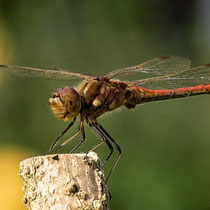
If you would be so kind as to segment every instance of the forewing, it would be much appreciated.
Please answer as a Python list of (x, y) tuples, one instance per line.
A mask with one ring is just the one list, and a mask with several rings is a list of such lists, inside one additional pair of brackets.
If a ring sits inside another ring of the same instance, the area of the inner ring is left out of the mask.
[(141, 64), (135, 66), (123, 68), (118, 70), (113, 71), (107, 74), (106, 76), (110, 78), (118, 78), (118, 79), (122, 77), (126, 79), (125, 76), (134, 75), (135, 73), (135, 78), (140, 78), (145, 77), (146, 74), (154, 74), (151, 76), (159, 76), (176, 73), (177, 72), (181, 72), (185, 70), (190, 68), (191, 63), (190, 60), (182, 57), (176, 56), (171, 56), (167, 57), (161, 57), (153, 59)]
[(47, 70), (34, 68), (17, 66), (1, 65), (0, 66), (0, 71), (19, 77), (35, 78), (49, 79), (56, 80), (63, 80), (82, 79), (86, 79), (91, 77), (93, 77), (88, 75), (79, 73), (69, 72), (61, 69), (51, 70)]
[(170, 89), (186, 87), (194, 86), (202, 84), (204, 85), (206, 84), (210, 84), (210, 64), (206, 64), (208, 65), (204, 65), (192, 68), (185, 71), (174, 74), (169, 75), (167, 76), (163, 76), (145, 79), (133, 81), (129, 84), (144, 87), (150, 89)]

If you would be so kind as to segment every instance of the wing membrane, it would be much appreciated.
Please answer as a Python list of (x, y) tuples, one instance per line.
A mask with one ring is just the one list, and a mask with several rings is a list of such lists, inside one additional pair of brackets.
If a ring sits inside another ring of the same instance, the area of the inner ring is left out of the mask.
[(122, 76), (133, 75), (137, 76), (141, 76), (147, 74), (152, 74), (160, 76), (163, 75), (170, 74), (178, 72), (183, 71), (190, 68), (191, 63), (189, 59), (184, 58), (177, 56), (171, 56), (167, 57), (161, 57), (150, 60), (144, 63), (140, 64), (136, 66), (128, 67), (116, 70), (109, 73), (106, 76), (110, 78), (118, 78)]
[(167, 76), (163, 76), (145, 79), (133, 81), (128, 84), (139, 86), (140, 86), (151, 89), (164, 89), (168, 88), (173, 89), (175, 88), (188, 87), (203, 84), (203, 85), (208, 84), (210, 84), (210, 64), (206, 64), (208, 65), (204, 65), (192, 68), (185, 71), (174, 74), (169, 75)]
[(17, 66), (4, 65), (0, 65), (0, 71), (19, 77), (35, 78), (49, 79), (58, 80), (63, 80), (82, 79), (86, 79), (91, 77), (93, 77), (85, 74), (84, 74), (69, 72), (61, 69), (53, 70), (47, 70), (34, 68)]

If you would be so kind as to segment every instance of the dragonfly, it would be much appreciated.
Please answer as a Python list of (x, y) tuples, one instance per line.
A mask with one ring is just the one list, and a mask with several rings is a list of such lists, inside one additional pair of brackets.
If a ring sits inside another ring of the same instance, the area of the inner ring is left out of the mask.
[[(85, 122), (98, 136), (101, 141), (89, 151), (93, 151), (104, 143), (106, 143), (109, 149), (109, 153), (101, 166), (105, 165), (112, 155), (115, 147), (118, 152), (117, 157), (106, 178), (106, 183), (121, 157), (122, 151), (120, 145), (114, 139), (96, 119), (103, 114), (124, 106), (129, 109), (133, 109), (137, 105), (150, 102), (169, 99), (173, 99), (191, 96), (201, 95), (210, 93), (210, 64), (200, 66), (191, 68), (191, 62), (189, 59), (177, 56), (168, 56), (155, 58), (141, 64), (112, 71), (104, 76), (93, 76), (85, 74), (70, 72), (62, 69), (48, 70), (26, 67), (4, 65), (0, 65), (0, 71), (16, 76), (31, 78), (40, 78), (54, 80), (65, 80), (69, 81), (75, 79), (83, 81), (75, 88), (66, 86), (58, 89), (52, 93), (48, 103), (51, 110), (58, 119), (62, 121), (71, 121), (55, 140), (50, 147), (48, 152), (53, 151), (59, 140), (75, 123), (78, 118), (80, 119), (78, 131), (70, 138), (66, 140), (58, 147), (56, 151), (64, 146), (77, 136), (81, 134), (81, 138), (78, 144), (72, 149), (70, 153), (74, 153), (77, 149), (86, 139), (84, 126)], [(126, 78), (133, 75), (136, 79), (131, 81), (118, 79), (122, 77)]]

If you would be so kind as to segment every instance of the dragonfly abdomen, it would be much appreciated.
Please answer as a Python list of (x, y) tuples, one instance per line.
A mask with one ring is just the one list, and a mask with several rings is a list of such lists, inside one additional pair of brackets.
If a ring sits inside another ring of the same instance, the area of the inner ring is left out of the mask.
[(132, 99), (131, 97), (128, 104), (133, 104), (134, 106), (138, 104), (154, 101), (170, 99), (191, 96), (206, 94), (209, 94), (210, 92), (210, 84), (207, 85), (200, 85), (192, 87), (180, 88), (176, 89), (156, 90), (152, 90), (140, 87), (135, 86), (131, 86), (129, 87), (132, 91), (134, 93)]
[(200, 85), (192, 87), (182, 88), (174, 89), (174, 93), (175, 95), (173, 96), (177, 97), (176, 96), (180, 97), (178, 96), (182, 97), (182, 95), (187, 96), (192, 96), (205, 94), (209, 94), (210, 92), (210, 84), (206, 85)]

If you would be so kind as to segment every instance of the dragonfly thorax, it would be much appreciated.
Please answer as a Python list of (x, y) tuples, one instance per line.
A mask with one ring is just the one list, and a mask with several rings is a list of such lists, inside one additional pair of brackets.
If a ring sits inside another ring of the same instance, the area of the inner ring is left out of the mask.
[(81, 107), (81, 98), (77, 91), (73, 88), (69, 87), (65, 87), (59, 89), (54, 92), (49, 100), (49, 103), (48, 103), (51, 110), (54, 114), (59, 120), (66, 121), (71, 119), (79, 114)]

